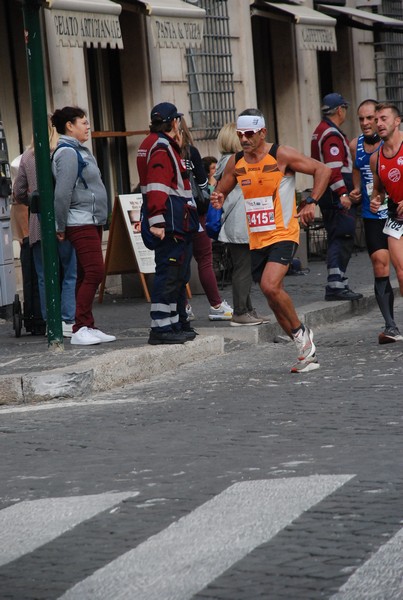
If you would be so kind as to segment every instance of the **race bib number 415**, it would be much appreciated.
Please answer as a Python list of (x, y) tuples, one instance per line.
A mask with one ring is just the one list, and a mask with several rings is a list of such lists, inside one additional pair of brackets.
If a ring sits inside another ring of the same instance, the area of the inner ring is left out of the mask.
[(245, 201), (246, 205), (246, 212), (249, 228), (251, 233), (255, 233), (259, 232), (268, 231), (276, 229), (274, 214), (273, 197), (271, 196), (248, 199)]

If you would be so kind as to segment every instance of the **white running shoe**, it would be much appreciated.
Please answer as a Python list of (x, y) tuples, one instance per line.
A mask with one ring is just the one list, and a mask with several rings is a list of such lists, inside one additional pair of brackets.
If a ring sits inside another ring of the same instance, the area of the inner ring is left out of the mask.
[(209, 320), (213, 321), (218, 320), (231, 320), (233, 315), (233, 310), (231, 306), (230, 306), (224, 299), (218, 308), (210, 306), (209, 315), (208, 314)]
[(101, 343), (111, 342), (116, 341), (116, 336), (111, 335), (103, 333), (101, 330), (94, 328), (95, 329), (88, 328), (92, 335), (96, 337)]
[(71, 345), (93, 345), (98, 344), (102, 341), (93, 334), (92, 330), (85, 326), (80, 328), (77, 332), (73, 333), (71, 339)]
[(306, 326), (304, 331), (299, 330), (298, 334), (293, 336), (294, 341), (297, 347), (298, 356), (298, 360), (301, 361), (309, 358), (315, 355), (316, 348), (313, 339), (313, 332)]
[(64, 321), (62, 321), (62, 329), (63, 337), (67, 338), (71, 338), (73, 333), (72, 331), (73, 323), (67, 323)]
[(291, 373), (304, 373), (318, 369), (320, 365), (315, 355), (314, 355), (302, 360), (298, 360), (290, 369)]
[(399, 341), (403, 341), (403, 337), (400, 333), (399, 329), (396, 327), (385, 327), (384, 331), (379, 334), (378, 339), (379, 344), (386, 344), (393, 343)]
[(189, 322), (195, 319), (195, 316), (193, 312), (192, 307), (188, 302), (185, 307), (187, 318), (186, 320)]

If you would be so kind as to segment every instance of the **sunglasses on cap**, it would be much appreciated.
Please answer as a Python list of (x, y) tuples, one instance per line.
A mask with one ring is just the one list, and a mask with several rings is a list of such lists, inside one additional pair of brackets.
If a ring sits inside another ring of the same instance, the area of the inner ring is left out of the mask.
[(236, 132), (239, 138), (245, 137), (248, 139), (252, 137), (257, 133), (261, 131), (260, 127), (259, 129), (243, 130), (237, 130)]

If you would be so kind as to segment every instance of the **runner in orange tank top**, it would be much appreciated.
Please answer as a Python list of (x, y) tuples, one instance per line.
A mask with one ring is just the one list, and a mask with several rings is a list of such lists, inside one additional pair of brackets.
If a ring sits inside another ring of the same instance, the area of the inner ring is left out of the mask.
[[(248, 109), (239, 115), (237, 122), (237, 131), (243, 151), (229, 159), (223, 175), (211, 197), (211, 203), (217, 209), (222, 207), (226, 197), (239, 182), (243, 193), (250, 240), (253, 279), (258, 282), (280, 326), (296, 344), (299, 360), (291, 367), (291, 372), (300, 373), (309, 371), (319, 368), (312, 331), (303, 325), (297, 315), (292, 300), (283, 287), (283, 281), (299, 243), (299, 231), (298, 216), (303, 225), (307, 225), (314, 220), (315, 205), (326, 189), (332, 171), (323, 164), (300, 153), (292, 147), (268, 143), (265, 139), (267, 131), (263, 114), (258, 109)], [(312, 196), (308, 198), (297, 216), (295, 198), (295, 172), (313, 175)]]
[(284, 175), (278, 168), (277, 160), (272, 154), (276, 153), (278, 146), (273, 145), (270, 151), (258, 163), (248, 164), (244, 154), (238, 160), (236, 155), (235, 175), (244, 195), (250, 246), (251, 250), (260, 249), (278, 242), (291, 241), (298, 245), (299, 241), (299, 226), (297, 216), (295, 193), (295, 174)]

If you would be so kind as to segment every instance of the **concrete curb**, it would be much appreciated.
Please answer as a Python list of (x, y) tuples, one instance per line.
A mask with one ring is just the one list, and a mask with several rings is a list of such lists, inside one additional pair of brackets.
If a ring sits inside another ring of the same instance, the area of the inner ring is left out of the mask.
[[(247, 327), (212, 327), (196, 328), (200, 335), (193, 341), (183, 345), (161, 346), (143, 346), (109, 351), (104, 354), (85, 360), (78, 364), (42, 372), (0, 376), (1, 404), (24, 404), (61, 399), (82, 399), (92, 393), (109, 390), (122, 385), (142, 381), (172, 370), (182, 365), (225, 353), (225, 340), (238, 341), (252, 345), (273, 342), (276, 336), (285, 334), (276, 322), (259, 326)], [(320, 301), (296, 309), (303, 322), (313, 327), (348, 319), (373, 309), (377, 305), (372, 286), (362, 290), (364, 296), (360, 301), (348, 302), (332, 302)], [(399, 294), (399, 288), (392, 283), (395, 293)]]
[[(373, 286), (362, 290), (364, 297), (356, 301), (320, 301), (296, 308), (297, 313), (302, 322), (313, 328), (321, 325), (334, 323), (344, 319), (348, 319), (371, 310), (378, 305), (376, 301)], [(273, 342), (275, 337), (279, 335), (282, 336), (286, 335), (277, 323), (275, 322), (259, 326), (219, 328), (220, 334), (229, 339), (241, 341), (252, 344), (269, 343)], [(198, 329), (202, 334), (212, 330), (204, 327), (204, 329)], [(395, 295), (400, 294), (398, 286), (394, 289)]]
[(363, 290), (364, 297), (357, 301), (325, 302), (316, 302), (306, 307), (301, 308), (301, 316), (306, 324), (312, 327), (322, 325), (328, 323), (334, 323), (344, 319), (352, 318), (357, 315), (367, 312), (373, 309), (377, 304), (375, 296), (373, 292), (373, 287), (369, 290)]
[(99, 356), (84, 361), (77, 365), (53, 370), (41, 373), (29, 373), (25, 375), (5, 375), (0, 378), (0, 384), (2, 391), (2, 404), (25, 404), (58, 399), (77, 399), (84, 398), (91, 393), (104, 391), (126, 384), (141, 381), (174, 369), (179, 366), (204, 359), (214, 355), (224, 354), (224, 337), (216, 336), (200, 336), (193, 341), (182, 345), (172, 345), (167, 352), (167, 346), (147, 346), (111, 351)]

